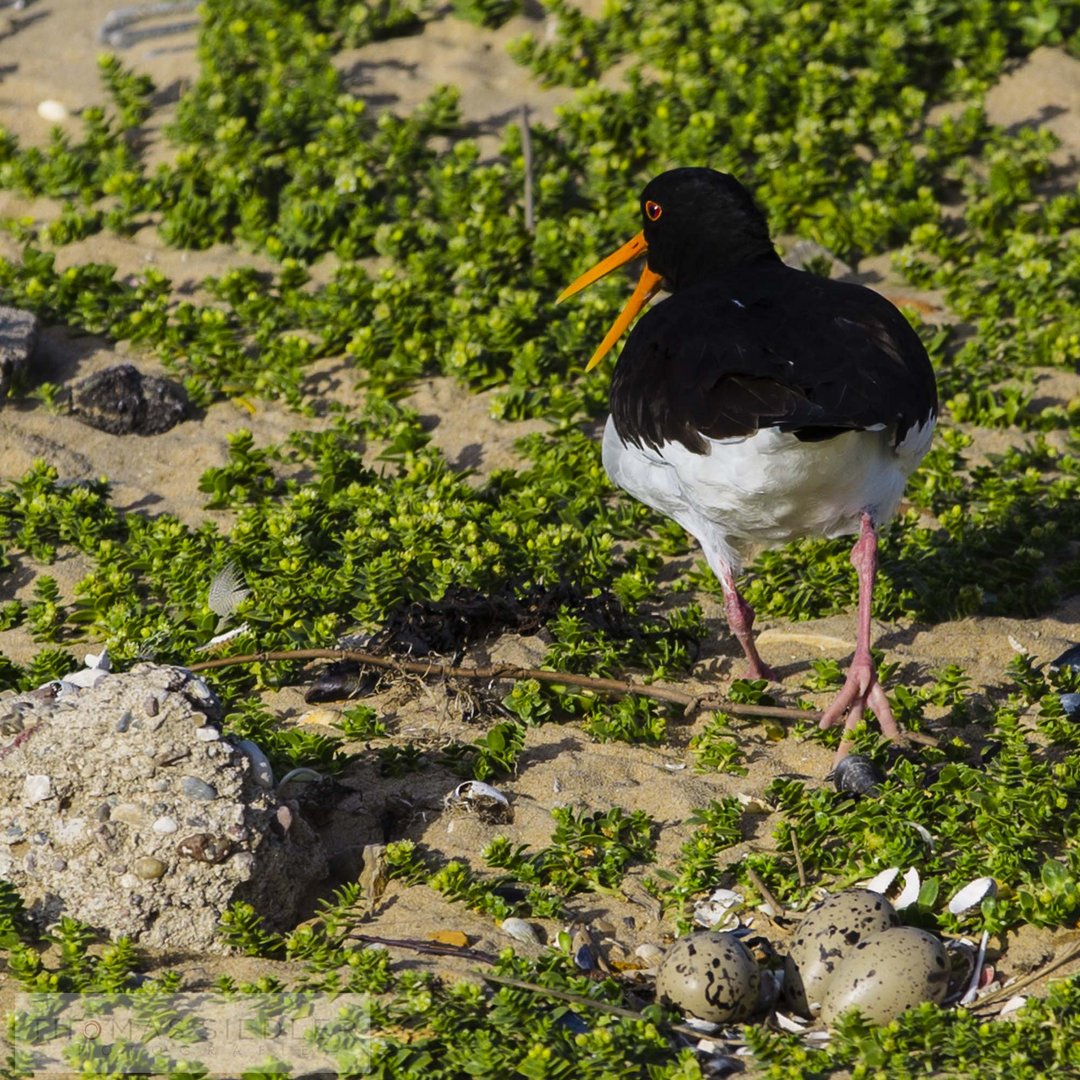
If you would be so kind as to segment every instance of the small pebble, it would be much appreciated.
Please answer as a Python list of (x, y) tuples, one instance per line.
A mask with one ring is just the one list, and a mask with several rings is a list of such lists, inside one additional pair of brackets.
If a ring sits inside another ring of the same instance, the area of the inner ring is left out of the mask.
[(126, 711), (116, 720), (115, 729), (118, 733), (123, 733), (129, 730), (132, 720), (132, 715), (130, 711)]
[(141, 880), (155, 880), (160, 878), (164, 875), (166, 868), (165, 863), (155, 857), (143, 856), (136, 859), (132, 866), (133, 871)]
[(145, 821), (145, 816), (142, 810), (136, 803), (121, 803), (113, 807), (109, 819), (134, 826), (142, 825)]
[(69, 111), (64, 104), (54, 99), (45, 99), (38, 104), (37, 109), (37, 113), (42, 119), (52, 123), (60, 123), (69, 117)]
[(30, 774), (25, 777), (24, 784), (24, 804), (29, 805), (34, 805), (49, 798), (52, 792), (50, 776), (42, 774)]
[(196, 728), (196, 740), (204, 742), (212, 742), (220, 739), (221, 735), (219, 730), (213, 726), (208, 725)]
[(183, 793), (189, 798), (202, 801), (209, 801), (217, 798), (218, 792), (214, 787), (197, 777), (187, 775), (181, 778), (180, 786)]
[(166, 816), (162, 816), (153, 822), (152, 831), (158, 834), (170, 834), (178, 831), (178, 824), (172, 817)]
[(154, 717), (159, 713), (160, 703), (157, 695), (148, 695), (143, 702), (143, 709), (148, 717)]

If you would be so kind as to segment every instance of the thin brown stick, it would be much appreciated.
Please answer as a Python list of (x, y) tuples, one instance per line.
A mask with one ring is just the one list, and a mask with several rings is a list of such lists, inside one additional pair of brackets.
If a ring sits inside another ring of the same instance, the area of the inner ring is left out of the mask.
[(777, 899), (760, 876), (752, 867), (746, 866), (745, 871), (762, 898), (771, 908), (775, 917), (782, 918), (787, 914), (785, 907)]
[(450, 956), (491, 964), (497, 963), (497, 957), (479, 950), (436, 942), (422, 941), (414, 939), (396, 939), (354, 932), (349, 933), (345, 940), (386, 946), (386, 947), (403, 949), (423, 954)]
[(458, 678), (480, 680), (532, 680), (576, 687), (602, 694), (633, 694), (671, 703), (691, 709), (719, 709), (746, 716), (808, 721), (812, 723), (820, 719), (822, 712), (788, 707), (736, 703), (719, 696), (703, 697), (672, 688), (626, 680), (602, 678), (506, 664), (483, 666), (458, 667), (446, 664), (393, 659), (355, 650), (302, 649), (283, 651), (270, 651), (197, 662), (189, 666), (190, 670), (197, 671), (243, 664), (282, 661), (327, 659), (334, 660), (350, 660), (374, 667), (435, 678)]
[(1076, 944), (1062, 955), (1052, 957), (1049, 961), (1010, 984), (974, 1001), (968, 1008), (974, 1013), (978, 1013), (983, 1009), (1015, 995), (1021, 989), (1073, 961), (1080, 959), (1080, 944)]

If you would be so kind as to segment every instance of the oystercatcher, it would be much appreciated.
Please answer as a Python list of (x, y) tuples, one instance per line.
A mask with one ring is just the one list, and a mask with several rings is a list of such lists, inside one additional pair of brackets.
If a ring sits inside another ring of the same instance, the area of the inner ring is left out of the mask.
[(936, 381), (926, 351), (903, 315), (884, 296), (861, 286), (833, 281), (785, 266), (772, 245), (765, 217), (743, 186), (730, 175), (705, 168), (678, 168), (655, 177), (641, 193), (642, 232), (564, 289), (559, 302), (643, 253), (646, 263), (632, 297), (587, 366), (593, 368), (662, 286), (672, 295), (652, 307), (634, 326), (617, 361), (610, 389), (610, 413), (603, 436), (603, 463), (612, 481), (638, 499), (678, 522), (698, 540), (722, 587), (728, 621), (749, 662), (750, 677), (775, 678), (758, 653), (752, 631), (754, 612), (738, 592), (736, 580), (744, 560), (756, 549), (778, 546), (796, 537), (859, 534), (850, 556), (859, 580), (857, 643), (844, 686), (821, 719), (822, 729), (844, 722), (849, 731), (871, 710), (889, 739), (900, 735), (871, 656), (871, 601), (877, 563), (877, 526), (895, 514), (907, 478), (930, 447), (937, 411)]

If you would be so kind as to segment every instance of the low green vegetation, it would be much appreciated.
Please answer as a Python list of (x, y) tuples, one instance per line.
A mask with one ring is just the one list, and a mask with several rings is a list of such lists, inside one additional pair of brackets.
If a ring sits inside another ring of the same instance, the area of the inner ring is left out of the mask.
[[(46, 460), (0, 486), (0, 630), (26, 633), (39, 650), (22, 665), (0, 654), (0, 688), (30, 689), (74, 669), (83, 642), (107, 643), (113, 663), (193, 663), (219, 626), (207, 596), (213, 576), (231, 563), (249, 590), (232, 614), (235, 653), (334, 646), (345, 632), (387, 632), (408, 612), (435, 615), (491, 598), (536, 609), (549, 669), (587, 675), (677, 681), (691, 669), (706, 631), (700, 599), (718, 588), (680, 530), (610, 488), (593, 431), (604, 412), (607, 379), (578, 374), (626, 292), (616, 280), (557, 310), (551, 301), (569, 279), (636, 229), (636, 192), (649, 176), (675, 164), (707, 164), (736, 173), (762, 202), (777, 235), (812, 239), (849, 264), (884, 252), (911, 289), (935, 289), (946, 311), (907, 310), (940, 374), (942, 432), (907, 490), (908, 506), (884, 537), (875, 616), (936, 622), (977, 615), (1038, 616), (1080, 588), (1080, 399), (1040, 403), (1040, 379), (1080, 362), (1080, 194), (1056, 163), (1054, 137), (1031, 126), (1005, 130), (988, 121), (983, 95), (1013, 62), (1048, 44), (1080, 55), (1080, 7), (1075, 0), (924, 2), (890, 0), (607, 3), (594, 19), (565, 0), (542, 0), (554, 33), (519, 36), (510, 52), (542, 84), (581, 88), (552, 124), (530, 124), (532, 216), (526, 215), (526, 146), (518, 115), (506, 122), (497, 152), (481, 154), (452, 87), (441, 87), (407, 116), (368, 104), (343, 74), (342, 52), (420, 28), (438, 13), (428, 0), (226, 2), (202, 8), (197, 77), (168, 117), (151, 166), (147, 144), (163, 118), (151, 81), (112, 55), (99, 61), (107, 102), (37, 148), (0, 129), (0, 189), (56, 203), (52, 220), (7, 219), (0, 297), (68, 327), (161, 359), (201, 408), (226, 399), (293, 409), (297, 431), (270, 446), (237, 425), (226, 462), (199, 478), (212, 519), (199, 526), (117, 505), (108, 478), (74, 483)], [(888, 774), (877, 796), (860, 800), (799, 778), (777, 777), (762, 798), (776, 812), (764, 844), (734, 853), (752, 832), (740, 800), (721, 794), (697, 808), (674, 855), (658, 855), (659, 824), (638, 808), (556, 809), (549, 844), (520, 845), (509, 825), (467, 865), (405, 838), (385, 850), (391, 888), (426, 890), (485, 918), (569, 919), (581, 903), (621, 897), (629, 875), (639, 875), (673, 924), (687, 928), (692, 902), (720, 885), (768, 889), (789, 906), (887, 867), (916, 865), (923, 881), (913, 920), (944, 932), (1071, 927), (1080, 915), (1080, 736), (1060, 703), (1077, 679), (1019, 656), (996, 687), (974, 687), (959, 666), (902, 678), (885, 656), (881, 672), (899, 720), (918, 732), (931, 718), (941, 743), (900, 759), (867, 730), (856, 741)], [(292, 933), (273, 933), (243, 904), (224, 914), (222, 939), (243, 952), (293, 963), (294, 982), (221, 980), (221, 992), (316, 990), (368, 993), (373, 1038), (357, 1071), (370, 1076), (700, 1077), (702, 1061), (674, 1039), (661, 1009), (621, 1018), (506, 985), (486, 988), (396, 969), (386, 952), (349, 941), (366, 914), (356, 885), (347, 884)], [(737, 785), (750, 760), (782, 737), (836, 741), (836, 734), (712, 713), (685, 739), (672, 705), (525, 679), (490, 694), (470, 735), (438, 746), (406, 738), (372, 707), (351, 702), (333, 734), (282, 728), (256, 695), (300, 679), (300, 662), (262, 661), (212, 672), (232, 734), (258, 741), (280, 776), (299, 765), (332, 776), (359, 764), (385, 783), (435, 774), (510, 784), (527, 767), (530, 728), (571, 723), (587, 738), (675, 749), (695, 771)], [(1077, 982), (1060, 984), (1005, 1024), (927, 1006), (880, 1030), (847, 1020), (824, 1049), (752, 1025), (742, 1033), (762, 1076), (1049, 1075), (1077, 1070)], [(0, 881), (0, 950), (11, 978), (23, 989), (141, 994), (179, 989), (176, 974), (148, 967), (127, 941), (101, 942), (73, 918), (38, 937), (11, 887)], [(474, 477), (450, 466), (407, 396), (418, 380), (439, 375), (489, 395), (496, 420), (545, 419), (548, 427), (519, 441), (520, 466)], [(800, 543), (761, 556), (747, 574), (746, 596), (763, 616), (800, 620), (853, 609), (857, 583), (845, 540)], [(85, 256), (97, 234), (131, 237), (148, 226), (175, 248), (229, 247), (239, 264), (184, 291), (154, 266), (128, 277)], [(534, 961), (504, 950), (490, 971), (610, 1005), (638, 1007), (617, 977), (587, 978), (559, 940)], [(461, 0), (439, 15), (497, 27), (521, 9), (510, 0)], [(955, 888), (988, 873), (1008, 887), (962, 918), (944, 913)], [(87, 1053), (86, 1073), (148, 1067), (187, 1076), (183, 1063), (142, 1062), (123, 1046)], [(320, 392), (316, 363), (340, 361), (363, 403), (352, 411)], [(805, 694), (836, 687), (841, 669), (823, 660), (802, 681)], [(88, 570), (68, 593), (54, 565), (77, 552)], [(731, 701), (769, 705), (764, 683), (734, 682)], [(61, 408), (61, 387), (33, 387), (41, 408)], [(471, 625), (444, 652), (470, 645)]]

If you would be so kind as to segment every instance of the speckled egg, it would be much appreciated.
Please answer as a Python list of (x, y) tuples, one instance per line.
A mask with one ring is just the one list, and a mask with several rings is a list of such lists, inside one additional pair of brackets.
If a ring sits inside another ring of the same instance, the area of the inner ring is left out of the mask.
[(899, 927), (871, 935), (860, 941), (837, 969), (829, 983), (822, 1000), (821, 1017), (828, 1024), (850, 1008), (858, 1008), (864, 1018), (875, 1024), (888, 1024), (908, 1009), (927, 1001), (940, 1003), (948, 993), (949, 969), (945, 950), (940, 940), (928, 932), (912, 927)]
[(715, 1023), (743, 1020), (753, 1012), (759, 1000), (760, 972), (752, 955), (739, 939), (728, 933), (698, 932), (679, 939), (666, 954), (657, 973), (656, 984), (657, 1001), (703, 1020)]
[(881, 894), (865, 889), (849, 889), (830, 896), (805, 914), (785, 962), (785, 997), (793, 1010), (805, 1016), (813, 1015), (814, 1008), (820, 1005), (827, 987), (837, 968), (858, 944), (869, 936), (897, 926), (898, 918), (892, 904)]

